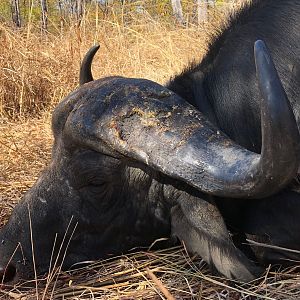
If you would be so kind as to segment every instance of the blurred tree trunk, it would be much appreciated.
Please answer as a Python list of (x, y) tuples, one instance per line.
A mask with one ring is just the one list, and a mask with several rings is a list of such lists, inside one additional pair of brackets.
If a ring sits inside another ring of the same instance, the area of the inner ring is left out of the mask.
[(204, 23), (202, 22), (207, 22), (209, 18), (208, 11), (208, 7), (214, 7), (215, 5), (215, 0), (197, 0), (197, 6), (198, 24)]
[(11, 0), (11, 5), (12, 19), (13, 23), (18, 27), (21, 27), (21, 18), (20, 11), (19, 0)]
[(178, 22), (182, 25), (186, 24), (185, 23), (185, 21), (183, 15), (181, 1), (179, 0), (171, 0), (172, 7), (173, 11), (173, 13)]
[(199, 25), (204, 22), (207, 22), (208, 20), (208, 5), (207, 0), (197, 0), (197, 13), (198, 19), (197, 17), (198, 22), (198, 26)]
[(48, 19), (48, 13), (47, 4), (47, 0), (41, 0), (41, 27), (43, 32), (46, 32), (47, 31)]
[(60, 25), (62, 31), (63, 29), (65, 18), (65, 16), (63, 6), (62, 0), (58, 0), (58, 4), (60, 19)]
[(80, 25), (84, 12), (84, 0), (76, 0), (76, 14), (77, 20), (79, 23)]

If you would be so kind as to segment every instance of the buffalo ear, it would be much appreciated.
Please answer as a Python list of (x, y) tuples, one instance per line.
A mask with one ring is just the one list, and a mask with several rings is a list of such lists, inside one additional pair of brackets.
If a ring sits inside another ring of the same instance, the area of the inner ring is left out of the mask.
[(97, 44), (90, 48), (89, 50), (84, 57), (80, 68), (79, 81), (80, 85), (82, 85), (89, 82), (94, 80), (92, 74), (91, 69), (91, 65), (94, 57), (100, 46), (101, 45)]

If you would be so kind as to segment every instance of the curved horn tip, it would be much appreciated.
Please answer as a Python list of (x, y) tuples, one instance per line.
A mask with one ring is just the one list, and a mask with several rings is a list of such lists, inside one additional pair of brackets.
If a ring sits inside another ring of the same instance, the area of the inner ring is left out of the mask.
[(262, 97), (261, 106), (261, 118), (262, 138), (263, 144), (261, 152), (263, 157), (262, 162), (268, 171), (268, 169), (274, 174), (273, 178), (283, 179), (278, 181), (277, 188), (278, 190), (282, 188), (296, 176), (298, 169), (300, 154), (300, 139), (298, 127), (292, 107), (283, 86), (269, 50), (265, 42), (259, 40), (254, 43), (254, 52), (259, 89)]
[(270, 76), (270, 74), (276, 74), (277, 76), (277, 72), (270, 52), (265, 42), (261, 40), (257, 40), (254, 45), (254, 52), (256, 67), (257, 71), (263, 76), (260, 77), (264, 77), (266, 75)]
[(91, 47), (89, 51), (93, 51), (92, 50), (96, 53), (99, 49), (100, 48), (100, 44), (99, 43), (95, 44), (95, 45)]
[(255, 40), (254, 46), (256, 51), (262, 51), (260, 50), (267, 51), (266, 43), (262, 40), (257, 40), (256, 42)]
[(86, 83), (94, 80), (92, 74), (91, 69), (91, 65), (94, 57), (98, 50), (99, 50), (100, 46), (101, 45), (97, 44), (93, 46), (92, 46), (86, 54), (83, 59), (81, 64), (79, 77), (79, 81), (80, 85), (82, 85)]

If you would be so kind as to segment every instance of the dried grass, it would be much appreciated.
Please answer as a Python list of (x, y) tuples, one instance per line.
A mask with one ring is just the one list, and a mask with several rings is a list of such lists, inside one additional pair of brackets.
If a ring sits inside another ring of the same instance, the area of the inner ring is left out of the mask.
[[(210, 275), (204, 262), (195, 257), (189, 257), (182, 246), (169, 249), (158, 251), (142, 251), (122, 256), (83, 265), (82, 267), (71, 271), (56, 273), (49, 285), (45, 284), (50, 278), (39, 278), (37, 288), (40, 299), (120, 299), (124, 300), (135, 299), (228, 299), (252, 299), (284, 300), (300, 299), (300, 284), (299, 277), (293, 269), (282, 272), (268, 272), (265, 277), (259, 279), (249, 284), (242, 284)], [(21, 283), (9, 290), (0, 290), (0, 296), (16, 299), (37, 299), (36, 292), (33, 286), (36, 282)]]
[[(43, 36), (33, 24), (17, 31), (0, 22), (0, 116), (12, 118), (35, 116), (50, 110), (67, 94), (78, 85), (78, 71), (82, 57), (93, 43), (100, 43), (101, 49), (93, 66), (95, 78), (113, 75), (119, 75), (129, 77), (142, 77), (163, 83), (176, 73), (180, 72), (190, 61), (194, 60), (198, 61), (205, 51), (208, 35), (212, 30), (212, 24), (204, 24), (200, 26), (191, 25), (186, 27), (181, 27), (163, 20), (157, 21), (148, 14), (144, 13), (136, 16), (130, 15), (130, 25), (127, 25), (123, 18), (102, 19), (85, 17), (79, 26), (74, 24), (63, 29), (57, 28)], [(215, 14), (214, 21), (216, 25), (220, 20), (220, 14)]]
[[(146, 14), (132, 21), (130, 28), (117, 20), (90, 21), (87, 18), (81, 27), (73, 26), (63, 32), (49, 33), (46, 38), (41, 36), (31, 23), (26, 30), (16, 31), (4, 24), (0, 24), (0, 162), (0, 227), (4, 225), (12, 209), (24, 192), (30, 188), (41, 170), (49, 162), (52, 139), (50, 126), (51, 110), (63, 97), (77, 86), (79, 65), (84, 52), (95, 42), (99, 42), (102, 46), (93, 66), (95, 78), (115, 74), (131, 77), (142, 77), (163, 83), (171, 76), (179, 71), (193, 59), (198, 60), (204, 54), (209, 33), (218, 28), (219, 16), (216, 14), (214, 23), (201, 26), (178, 27), (172, 24), (156, 21)], [(211, 276), (204, 264), (199, 258), (189, 257), (182, 246), (161, 251), (143, 251), (88, 264), (79, 269), (68, 272), (55, 271), (53, 277), (38, 279), (38, 296), (30, 281), (16, 286), (0, 290), (0, 298), (23, 299), (122, 299), (220, 299), (300, 299), (300, 280), (297, 270), (287, 270), (275, 273), (267, 272), (265, 277), (249, 285), (242, 285)]]

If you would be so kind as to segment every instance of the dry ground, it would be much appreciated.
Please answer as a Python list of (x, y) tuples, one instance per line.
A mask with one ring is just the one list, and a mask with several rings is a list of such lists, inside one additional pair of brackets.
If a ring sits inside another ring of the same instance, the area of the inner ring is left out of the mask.
[[(142, 77), (163, 83), (174, 74), (180, 72), (192, 59), (198, 61), (205, 51), (209, 34), (219, 26), (219, 19), (208, 25), (182, 27), (156, 21), (148, 15), (143, 15), (129, 26), (117, 20), (104, 20), (95, 24), (86, 20), (84, 26), (78, 27), (74, 26), (62, 32), (41, 36), (30, 23), (26, 30), (17, 32), (6, 25), (0, 23), (0, 217), (0, 226), (4, 225), (12, 209), (26, 190), (33, 184), (39, 173), (49, 161), (52, 138), (51, 133), (51, 111), (57, 102), (77, 85), (78, 71), (81, 58), (87, 49), (95, 42), (101, 43), (101, 51), (97, 56), (93, 66), (95, 78), (114, 74), (133, 77)], [(38, 287), (26, 289), (24, 285), (0, 290), (0, 298), (29, 299), (47, 299), (51, 298), (68, 299), (228, 299), (300, 299), (300, 279), (297, 272), (288, 271), (274, 273), (268, 272), (265, 277), (250, 285), (241, 285), (211, 276), (199, 258), (189, 257), (182, 246), (158, 252), (148, 250), (92, 264), (76, 271), (64, 273), (58, 269), (46, 277), (34, 282)]]

